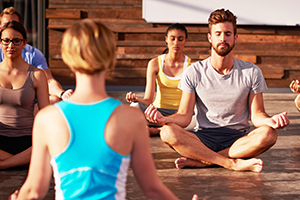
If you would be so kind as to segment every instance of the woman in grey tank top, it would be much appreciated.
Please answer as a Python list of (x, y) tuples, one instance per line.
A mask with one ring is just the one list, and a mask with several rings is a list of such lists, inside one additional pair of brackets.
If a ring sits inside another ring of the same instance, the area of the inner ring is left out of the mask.
[(48, 89), (46, 77), (43, 71), (35, 68), (24, 61), (21, 55), (22, 51), (26, 44), (27, 40), (26, 31), (22, 24), (14, 20), (3, 25), (0, 32), (1, 47), (4, 54), (4, 60), (0, 64), (0, 169), (4, 169), (12, 167), (21, 166), (28, 164), (30, 160), (31, 148), (31, 138), (34, 115), (34, 104), (37, 102), (40, 109), (49, 104)]

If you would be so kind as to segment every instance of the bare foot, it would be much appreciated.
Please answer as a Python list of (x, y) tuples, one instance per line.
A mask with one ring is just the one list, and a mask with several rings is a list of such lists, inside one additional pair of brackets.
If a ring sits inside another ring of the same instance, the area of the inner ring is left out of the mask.
[[(246, 160), (242, 159), (233, 159), (233, 165), (231, 169), (237, 171), (246, 171), (261, 172), (263, 168), (263, 161), (260, 159), (253, 158), (251, 159)], [(181, 169), (185, 167), (205, 167), (210, 165), (212, 164), (204, 161), (199, 161), (184, 157), (182, 157), (175, 160), (175, 164), (176, 168)]]
[(185, 167), (205, 167), (210, 165), (212, 164), (203, 161), (199, 161), (184, 157), (180, 157), (182, 158), (179, 158), (175, 160), (175, 164), (176, 168), (181, 169)]
[(240, 159), (234, 159), (234, 165), (232, 169), (238, 171), (249, 171), (258, 172), (258, 173), (262, 171), (263, 167), (263, 161), (260, 159), (253, 158), (251, 159), (246, 160)]

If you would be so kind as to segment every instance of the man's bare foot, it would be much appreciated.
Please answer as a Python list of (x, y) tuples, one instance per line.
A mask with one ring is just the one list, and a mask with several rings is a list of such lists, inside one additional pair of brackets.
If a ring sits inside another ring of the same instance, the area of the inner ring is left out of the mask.
[[(260, 159), (253, 158), (251, 159), (246, 160), (242, 159), (233, 159), (233, 166), (230, 168), (229, 169), (237, 171), (246, 171), (261, 172), (263, 168), (263, 161)], [(206, 167), (212, 164), (204, 161), (199, 161), (184, 157), (182, 157), (175, 160), (175, 164), (176, 168), (181, 169), (185, 167)]]
[(175, 160), (175, 164), (176, 168), (181, 169), (185, 167), (205, 167), (211, 165), (210, 163), (199, 161), (184, 157), (180, 157), (182, 158), (179, 158)]
[(253, 158), (251, 159), (246, 160), (240, 159), (234, 159), (234, 166), (232, 168), (233, 170), (240, 171), (249, 171), (258, 172), (258, 173), (262, 171), (263, 167), (263, 161), (260, 159)]

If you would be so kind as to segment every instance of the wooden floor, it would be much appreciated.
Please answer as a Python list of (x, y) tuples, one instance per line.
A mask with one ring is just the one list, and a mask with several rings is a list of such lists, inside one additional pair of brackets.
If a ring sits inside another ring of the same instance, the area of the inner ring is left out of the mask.
[[(237, 172), (228, 170), (221, 167), (217, 167), (186, 169), (177, 170), (174, 165), (174, 160), (180, 156), (161, 141), (159, 137), (151, 137), (150, 140), (151, 149), (159, 177), (180, 199), (191, 199), (193, 193), (199, 194), (200, 199), (213, 200), (213, 199), (228, 200), (242, 200), (246, 199), (263, 200), (281, 200), (279, 199), (293, 200), (300, 199), (300, 114), (295, 107), (293, 101), (296, 95), (290, 92), (286, 89), (282, 90), (271, 89), (264, 94), (265, 107), (268, 114), (272, 115), (283, 111), (287, 111), (292, 124), (278, 131), (278, 139), (276, 144), (268, 151), (259, 156), (264, 162), (264, 167), (262, 173), (244, 172)], [(0, 171), (0, 200), (7, 199), (8, 195), (21, 186), (26, 177), (27, 169), (13, 169), (9, 170)], [(134, 178), (131, 168), (128, 173), (127, 194), (127, 199), (135, 200), (146, 199), (142, 193)], [(121, 99), (124, 103), (124, 98), (127, 91), (110, 91), (109, 94), (116, 98)], [(54, 199), (53, 182), (46, 198), (47, 200)], [(139, 96), (143, 97), (143, 92), (137, 91)]]

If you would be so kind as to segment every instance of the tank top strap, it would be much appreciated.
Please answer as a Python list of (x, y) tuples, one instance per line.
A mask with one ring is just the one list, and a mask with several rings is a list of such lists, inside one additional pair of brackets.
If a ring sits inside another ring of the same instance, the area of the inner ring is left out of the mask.
[(159, 72), (162, 72), (163, 70), (164, 60), (165, 54), (161, 54), (163, 55), (158, 56), (158, 60)]
[(29, 73), (33, 75), (35, 68), (33, 65), (29, 65), (28, 72)]
[(34, 84), (33, 77), (34, 79), (34, 73), (35, 67), (33, 65), (29, 65), (28, 71), (27, 72), (26, 81), (24, 82), (28, 82), (28, 81), (32, 84), (28, 85), (30, 86)]
[(185, 55), (184, 68), (184, 69), (188, 67), (191, 63), (191, 58), (189, 58), (189, 57)]

